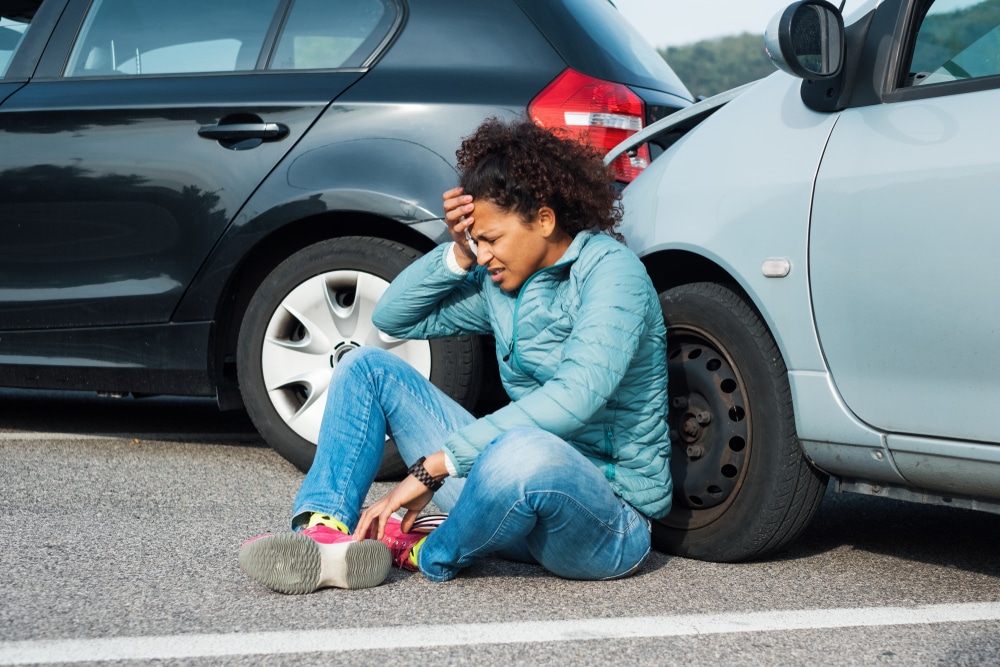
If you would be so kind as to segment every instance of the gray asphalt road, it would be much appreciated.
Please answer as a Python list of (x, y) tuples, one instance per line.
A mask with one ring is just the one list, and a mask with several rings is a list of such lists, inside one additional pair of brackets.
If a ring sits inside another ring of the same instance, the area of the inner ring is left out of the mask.
[(830, 493), (809, 531), (787, 552), (767, 562), (732, 565), (704, 563), (655, 554), (641, 575), (618, 582), (571, 582), (550, 577), (537, 568), (488, 558), (451, 583), (435, 585), (414, 574), (395, 570), (384, 585), (364, 591), (327, 590), (305, 597), (277, 596), (248, 580), (236, 566), (235, 552), (246, 537), (283, 527), (301, 475), (261, 443), (243, 414), (218, 414), (210, 402), (174, 399), (116, 401), (0, 390), (0, 665), (122, 661), (117, 664), (448, 664), (854, 665), (980, 665), (1000, 663), (1000, 516)]

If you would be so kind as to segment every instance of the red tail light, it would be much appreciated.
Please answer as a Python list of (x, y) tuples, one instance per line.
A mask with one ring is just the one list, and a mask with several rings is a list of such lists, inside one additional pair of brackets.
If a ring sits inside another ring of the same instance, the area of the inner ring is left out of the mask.
[[(624, 85), (601, 80), (567, 69), (534, 98), (527, 109), (535, 123), (548, 128), (561, 127), (605, 153), (630, 136), (641, 130), (644, 124), (644, 102)], [(622, 155), (612, 165), (620, 181), (630, 182), (650, 163), (648, 148), (644, 143), (634, 156)]]

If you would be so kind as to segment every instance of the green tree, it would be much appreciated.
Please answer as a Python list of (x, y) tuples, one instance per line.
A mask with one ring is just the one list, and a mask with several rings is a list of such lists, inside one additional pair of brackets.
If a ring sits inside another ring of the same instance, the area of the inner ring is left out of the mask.
[(762, 78), (774, 72), (775, 68), (765, 53), (763, 36), (749, 33), (739, 35), (701, 41), (692, 44), (660, 50), (661, 54), (693, 94), (697, 96), (710, 96), (754, 80)]

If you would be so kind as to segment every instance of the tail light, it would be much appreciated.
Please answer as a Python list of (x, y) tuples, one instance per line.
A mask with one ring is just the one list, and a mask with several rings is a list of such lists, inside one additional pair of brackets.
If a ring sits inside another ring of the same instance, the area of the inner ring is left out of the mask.
[[(623, 84), (604, 81), (567, 69), (533, 99), (528, 108), (531, 118), (538, 124), (547, 128), (561, 128), (604, 153), (643, 128), (644, 102)], [(619, 181), (630, 182), (650, 163), (648, 148), (644, 143), (633, 155), (625, 154), (616, 159), (612, 165)]]

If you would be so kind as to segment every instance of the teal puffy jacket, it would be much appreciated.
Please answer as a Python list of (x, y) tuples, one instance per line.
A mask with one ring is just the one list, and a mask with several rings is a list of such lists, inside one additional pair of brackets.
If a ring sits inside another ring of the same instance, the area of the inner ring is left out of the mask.
[(603, 471), (615, 493), (645, 515), (658, 519), (669, 513), (672, 491), (667, 413), (667, 385), (665, 328), (658, 298), (641, 262), (629, 249), (607, 235), (580, 232), (557, 264), (534, 273), (515, 295), (494, 286), (483, 266), (463, 275), (449, 269), (443, 253), (451, 251), (451, 243), (444, 244), (415, 262), (394, 280), (372, 314), (375, 325), (385, 333), (400, 338), (433, 338), (464, 334), (492, 334), (496, 339), (500, 376), (512, 403), (452, 434), (442, 446), (460, 476), (466, 476), (481, 451), (500, 434), (514, 427), (537, 426), (568, 441)]

